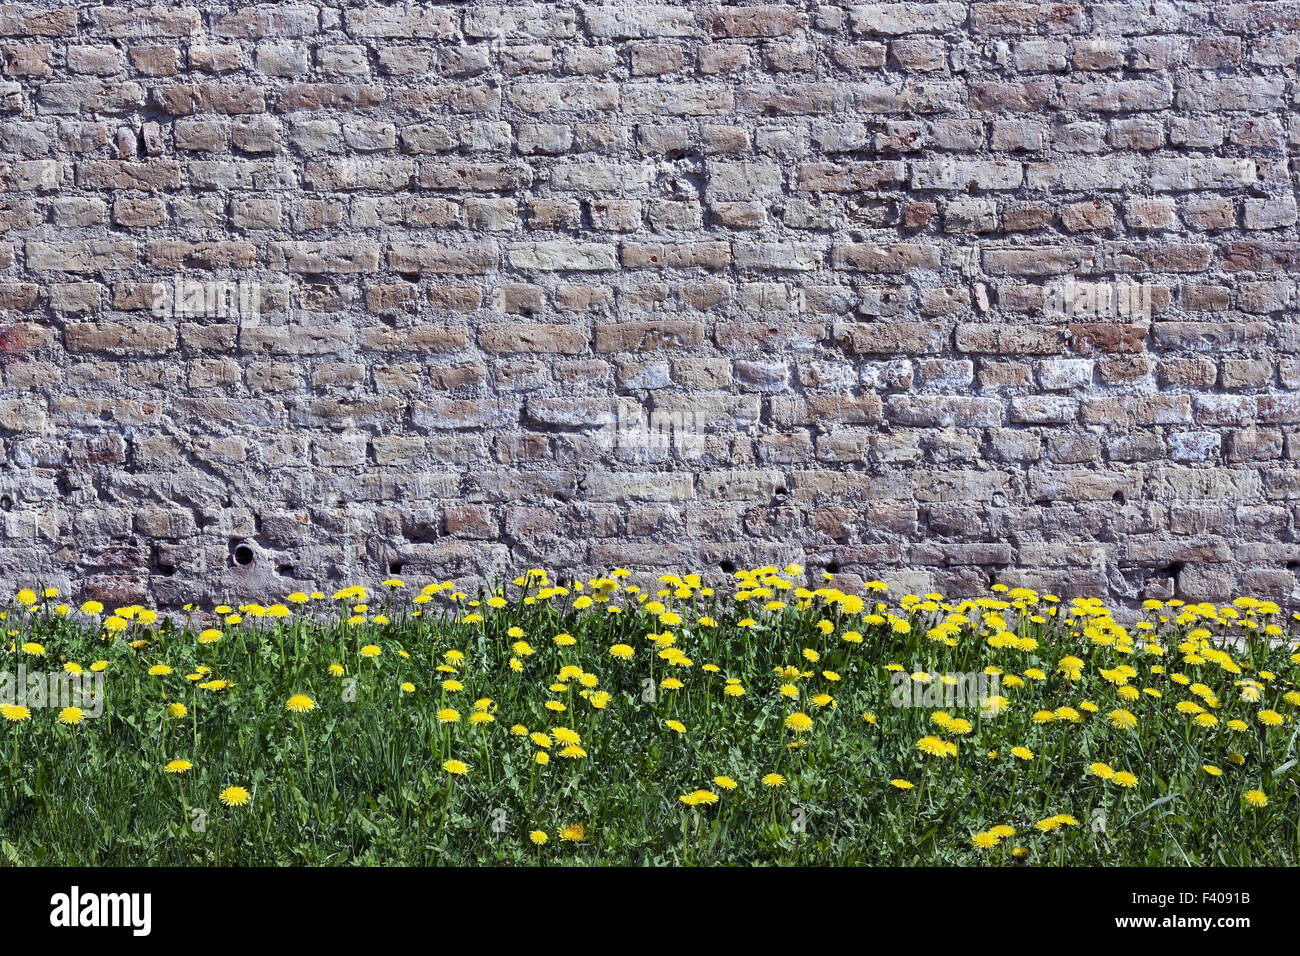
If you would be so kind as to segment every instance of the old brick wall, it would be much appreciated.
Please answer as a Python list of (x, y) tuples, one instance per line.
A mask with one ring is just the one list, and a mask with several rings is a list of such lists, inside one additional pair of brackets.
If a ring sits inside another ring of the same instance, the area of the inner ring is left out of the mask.
[(0, 579), (11, 585), (34, 574), (73, 593), (160, 600), (267, 595), (397, 571), (413, 580), (513, 573), (526, 567), (720, 570), (777, 561), (959, 594), (1005, 579), (1079, 596), (1219, 598), (1245, 590), (1287, 602), (1296, 588), (1300, 331), (1293, 316), (1300, 245), (1290, 148), (1299, 139), (1300, 2), (1001, 3), (694, 3), (125, 5), (4, 4), (0, 9), (0, 522)]

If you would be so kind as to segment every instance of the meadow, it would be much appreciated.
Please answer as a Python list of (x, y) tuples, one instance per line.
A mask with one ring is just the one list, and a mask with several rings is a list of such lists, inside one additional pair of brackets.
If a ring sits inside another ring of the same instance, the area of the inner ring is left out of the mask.
[(1122, 622), (1100, 602), (999, 585), (983, 596), (893, 595), (878, 581), (849, 594), (793, 565), (737, 572), (725, 586), (682, 574), (640, 582), (622, 568), (596, 579), (555, 581), (539, 570), (471, 595), (447, 581), (423, 586), (395, 580), (331, 592), (295, 593), (272, 605), (233, 603), (166, 614), (141, 606), (67, 605), (54, 588), (25, 587), (7, 601), (0, 694), (0, 861), (12, 865), (415, 865), (732, 864), (1051, 865), (1295, 865), (1300, 859), (1297, 741), (1300, 663), (1293, 623), (1275, 603), (1247, 596), (1223, 605), (1147, 601), (1138, 620)]

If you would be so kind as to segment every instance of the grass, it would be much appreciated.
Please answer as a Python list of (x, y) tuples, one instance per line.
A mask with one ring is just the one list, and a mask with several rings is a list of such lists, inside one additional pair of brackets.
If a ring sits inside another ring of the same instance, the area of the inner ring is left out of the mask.
[(98, 674), (98, 695), (75, 702), (9, 698), (1, 710), (0, 859), (18, 865), (656, 864), (1295, 865), (1300, 859), (1296, 745), (1297, 643), (1277, 605), (1247, 597), (1227, 606), (1148, 603), (1138, 624), (1120, 625), (1101, 604), (1003, 588), (971, 600), (889, 595), (877, 581), (854, 595), (823, 586), (794, 567), (743, 572), (715, 591), (693, 576), (668, 576), (640, 590), (625, 573), (559, 586), (538, 571), (474, 597), (443, 583), (417, 590), (394, 580), (377, 586), (169, 616), (144, 608), (67, 607), (53, 590), (23, 589), (8, 603), (1, 672)]

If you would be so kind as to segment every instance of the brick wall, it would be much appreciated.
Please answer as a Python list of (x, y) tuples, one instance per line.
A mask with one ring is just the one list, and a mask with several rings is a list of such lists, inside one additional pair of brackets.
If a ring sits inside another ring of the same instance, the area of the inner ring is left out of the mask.
[(1075, 596), (1220, 598), (1243, 589), (1287, 602), (1296, 588), (1300, 330), (1293, 317), (1300, 246), (1290, 148), (1296, 142), (1300, 3), (696, 3), (0, 6), (0, 579), (42, 579), (114, 601), (254, 596), (396, 571), (413, 580), (514, 573), (526, 567), (724, 570), (779, 560), (957, 594), (1009, 579)]

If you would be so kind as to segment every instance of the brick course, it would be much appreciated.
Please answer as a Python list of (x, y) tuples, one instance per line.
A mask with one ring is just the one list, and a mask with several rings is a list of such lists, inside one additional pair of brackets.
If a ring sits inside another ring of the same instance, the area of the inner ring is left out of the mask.
[[(4, 4), (0, 24), (0, 581), (42, 580), (112, 601), (277, 596), (308, 584), (388, 575), (472, 579), (539, 565), (578, 571), (617, 565), (706, 571), (792, 561), (918, 591), (972, 592), (996, 579), (1130, 603), (1146, 598), (1220, 599), (1244, 590), (1294, 605), (1300, 549), (1300, 327), (1294, 320), (1300, 230), (1289, 149), (1299, 142), (1300, 3), (1160, 2), (690, 3)], [(234, 566), (237, 544), (253, 545), (253, 567)]]

